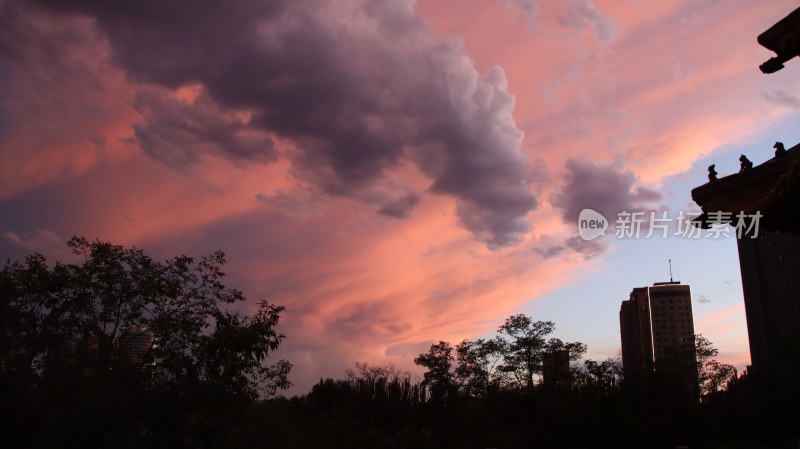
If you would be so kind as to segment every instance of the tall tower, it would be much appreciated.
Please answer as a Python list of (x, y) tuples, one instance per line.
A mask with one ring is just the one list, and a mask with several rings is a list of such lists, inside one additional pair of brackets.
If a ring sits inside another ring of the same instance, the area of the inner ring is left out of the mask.
[(695, 389), (697, 384), (693, 319), (690, 286), (673, 281), (656, 283), (652, 286), (633, 289), (628, 300), (622, 302), (620, 310), (620, 324), (624, 378), (628, 381), (636, 382), (645, 375), (654, 371), (671, 371), (679, 374), (688, 388)]

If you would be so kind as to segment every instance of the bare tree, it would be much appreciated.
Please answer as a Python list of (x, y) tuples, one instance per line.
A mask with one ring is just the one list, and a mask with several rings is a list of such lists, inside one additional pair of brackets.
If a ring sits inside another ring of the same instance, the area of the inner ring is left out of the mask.
[(355, 381), (361, 380), (372, 383), (382, 380), (388, 383), (398, 382), (410, 378), (410, 372), (401, 369), (390, 363), (378, 364), (372, 365), (366, 362), (356, 361), (353, 366), (345, 371), (348, 380)]

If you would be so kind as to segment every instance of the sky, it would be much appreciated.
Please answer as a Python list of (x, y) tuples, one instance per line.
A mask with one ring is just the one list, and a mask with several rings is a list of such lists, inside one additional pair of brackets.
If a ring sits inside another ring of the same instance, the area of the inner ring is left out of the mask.
[[(633, 288), (669, 280), (671, 259), (674, 279), (692, 285), (695, 330), (714, 342), (722, 360), (742, 368), (750, 362), (735, 238), (667, 235), (616, 236), (620, 211), (663, 211), (676, 227), (679, 213), (697, 211), (690, 190), (704, 183), (710, 163), (722, 176), (736, 172), (740, 153), (758, 164), (770, 158), (775, 140), (791, 147), (800, 141), (794, 120), (800, 107), (799, 61), (789, 61), (784, 70), (765, 76), (757, 67), (774, 54), (756, 44), (756, 36), (796, 8), (795, 2), (610, 0), (229, 0), (117, 0), (0, 0), (0, 255), (5, 261), (38, 251), (50, 260), (70, 260), (65, 243), (73, 234), (139, 248), (155, 258), (226, 252), (227, 283), (251, 298), (240, 311), (252, 311), (261, 297), (286, 307), (278, 329), (288, 337), (276, 355), (294, 363), (292, 394), (303, 394), (321, 377), (341, 377), (352, 362), (390, 363), (414, 371), (413, 358), (438, 340), (457, 341), (491, 335), (506, 317), (519, 312), (556, 323), (555, 337), (589, 344), (588, 358), (605, 358), (619, 353), (619, 306)], [(586, 207), (600, 212), (612, 225), (603, 237), (585, 241), (578, 235), (577, 216)]]

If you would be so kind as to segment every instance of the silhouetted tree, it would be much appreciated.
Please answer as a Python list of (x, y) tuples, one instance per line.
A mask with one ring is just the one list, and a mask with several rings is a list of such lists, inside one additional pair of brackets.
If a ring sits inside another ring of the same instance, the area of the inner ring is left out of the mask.
[(586, 346), (582, 343), (565, 343), (558, 339), (547, 340), (547, 336), (555, 330), (555, 324), (550, 321), (535, 321), (531, 318), (521, 313), (510, 317), (498, 328), (499, 335), (497, 341), (503, 359), (497, 370), (506, 374), (506, 384), (529, 392), (533, 390), (534, 378), (541, 374), (543, 357), (546, 352), (557, 350), (569, 350), (570, 360), (578, 360), (586, 350)]
[[(228, 306), (246, 300), (241, 292), (222, 285), (224, 254), (219, 251), (198, 260), (183, 255), (160, 263), (149, 258), (141, 250), (75, 237), (67, 243), (72, 252), (84, 260), (78, 264), (56, 263), (51, 265), (39, 254), (30, 255), (24, 262), (7, 262), (0, 273), (0, 305), (2, 325), (0, 332), (0, 376), (5, 410), (17, 419), (16, 425), (36, 429), (48, 413), (68, 426), (66, 417), (86, 424), (109, 427), (104, 434), (123, 440), (125, 431), (140, 439), (154, 432), (180, 428), (178, 410), (192, 413), (183, 424), (198, 423), (203, 405), (218, 400), (251, 400), (260, 395), (269, 396), (290, 385), (287, 376), (292, 364), (282, 360), (270, 365), (265, 362), (285, 337), (274, 330), (284, 308), (261, 301), (254, 315), (244, 316), (228, 311)], [(171, 421), (170, 427), (150, 420), (161, 413)], [(113, 425), (120, 425), (118, 434), (113, 433)], [(133, 413), (137, 406), (148, 412)]]
[(622, 381), (622, 363), (620, 357), (612, 357), (602, 361), (585, 360), (582, 366), (576, 366), (573, 371), (574, 386), (579, 389), (593, 396), (601, 396), (606, 395), (618, 389)]
[(534, 321), (526, 315), (518, 314), (510, 317), (499, 327), (498, 331), (503, 337), (501, 345), (501, 350), (503, 354), (503, 362), (500, 367), (501, 371), (510, 374), (512, 379), (516, 382), (518, 388), (532, 391), (536, 374), (541, 373), (542, 359), (546, 343), (545, 337), (555, 330), (554, 322), (547, 321)]
[(695, 348), (698, 378), (699, 388), (701, 395), (706, 395), (715, 393), (721, 390), (731, 381), (737, 378), (738, 373), (735, 367), (731, 365), (719, 362), (715, 359), (719, 354), (718, 350), (714, 347), (711, 341), (706, 338), (700, 333), (695, 336)]
[(432, 345), (427, 353), (423, 353), (414, 359), (414, 363), (428, 369), (424, 374), (423, 386), (429, 389), (431, 397), (431, 401), (435, 403), (442, 403), (453, 396), (456, 389), (455, 376), (453, 369), (454, 356), (453, 355), (453, 348), (449, 342), (442, 341)]
[(477, 339), (472, 341), (464, 340), (456, 346), (456, 356), (457, 366), (455, 370), (455, 377), (463, 395), (471, 397), (485, 397), (492, 391), (499, 390), (501, 378), (497, 368), (502, 360), (501, 343), (496, 339)]
[(557, 338), (551, 338), (546, 342), (544, 349), (544, 353), (549, 353), (561, 351), (565, 351), (568, 353), (570, 361), (578, 361), (586, 353), (587, 349), (586, 344), (579, 342), (568, 342), (566, 343)]

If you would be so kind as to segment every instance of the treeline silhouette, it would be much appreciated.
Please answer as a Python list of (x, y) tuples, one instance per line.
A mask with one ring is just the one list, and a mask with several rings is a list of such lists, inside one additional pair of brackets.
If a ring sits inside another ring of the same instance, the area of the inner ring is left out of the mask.
[(354, 448), (676, 448), (794, 448), (798, 446), (800, 350), (786, 347), (784, 360), (756, 376), (737, 373), (733, 367), (716, 361), (717, 351), (705, 337), (696, 336), (699, 397), (691, 395), (670, 370), (652, 371), (635, 380), (624, 379), (620, 359), (581, 360), (587, 345), (551, 338), (555, 324), (516, 314), (503, 321), (494, 338), (435, 343), (412, 360), (425, 370), (421, 380), (392, 365), (357, 362), (339, 379), (321, 379), (307, 394), (286, 399), (277, 394), (289, 385), (290, 362), (268, 360), (285, 338), (275, 330), (283, 308), (262, 301), (253, 316), (231, 313), (230, 306), (246, 300), (241, 293), (222, 284), (224, 256), (221, 252), (197, 260), (182, 255), (159, 263), (138, 250), (75, 237), (67, 244), (82, 262), (50, 264), (39, 254), (20, 262), (7, 262), (0, 273), (0, 447), (31, 447)]
[[(572, 378), (569, 386), (537, 382), (532, 389), (522, 388), (492, 389), (484, 396), (476, 396), (464, 388), (452, 388), (444, 401), (429, 389), (425, 380), (415, 384), (408, 379), (323, 379), (305, 396), (272, 401), (269, 410), (273, 413), (289, 413), (297, 419), (280, 426), (296, 447), (519, 448), (543, 447), (556, 448), (672, 448), (685, 446), (695, 448), (796, 448), (799, 440), (797, 401), (800, 397), (796, 378), (800, 364), (796, 363), (798, 353), (787, 353), (787, 364), (765, 376), (752, 378), (746, 373), (728, 376), (723, 383), (707, 384), (700, 399), (687, 395), (682, 378), (668, 373), (653, 372), (633, 384), (624, 382), (619, 359), (613, 358), (601, 361), (586, 360), (572, 365)], [(699, 335), (708, 349), (710, 342)]]
[(397, 380), (389, 381), (383, 378), (372, 380), (362, 379), (354, 380), (330, 379), (322, 379), (311, 388), (310, 396), (318, 399), (324, 403), (332, 403), (339, 399), (346, 399), (351, 397), (363, 402), (382, 402), (400, 404), (421, 404), (429, 401), (425, 386), (417, 383), (413, 383), (408, 379), (401, 381)]

